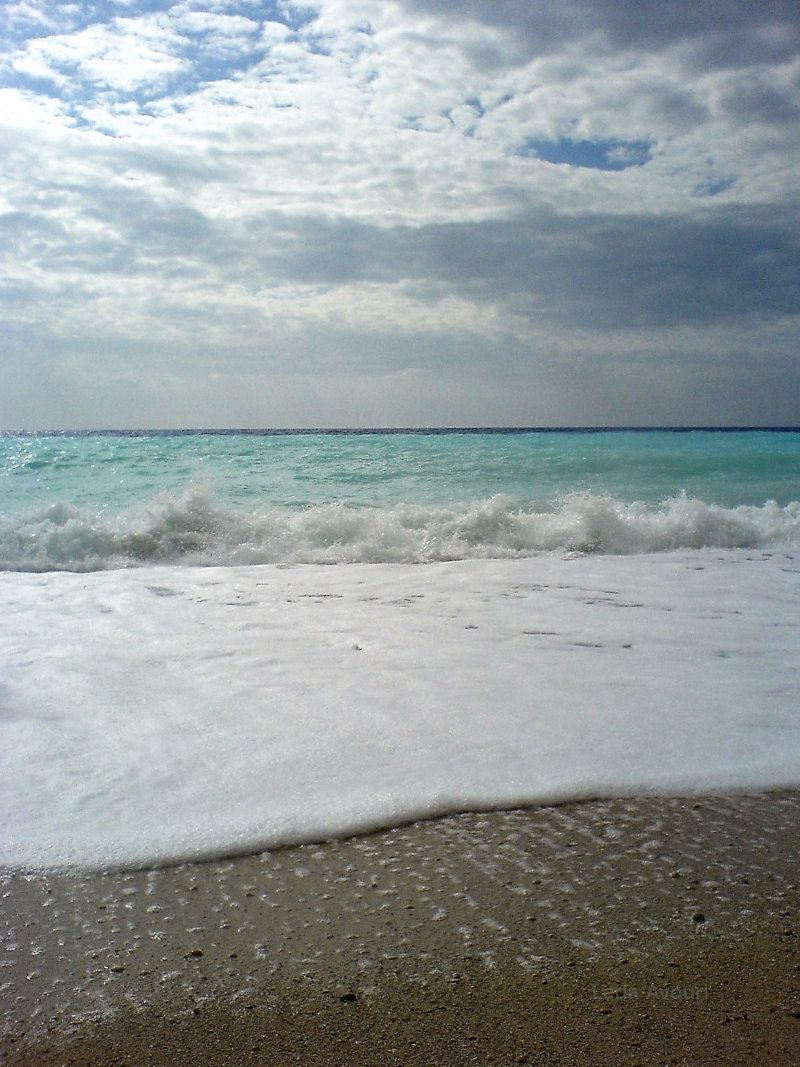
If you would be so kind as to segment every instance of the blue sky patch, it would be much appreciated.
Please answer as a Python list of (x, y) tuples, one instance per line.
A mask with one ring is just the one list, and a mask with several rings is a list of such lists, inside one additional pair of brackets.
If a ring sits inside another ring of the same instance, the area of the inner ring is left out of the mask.
[(569, 165), (575, 167), (613, 171), (621, 171), (631, 167), (644, 165), (651, 157), (652, 142), (639, 140), (629, 141), (614, 139), (592, 141), (561, 138), (555, 141), (528, 138), (518, 154), (525, 156), (533, 156), (548, 163)]
[(726, 191), (736, 184), (737, 178), (725, 178), (727, 179), (712, 180), (696, 185), (693, 191), (694, 196), (699, 197), (714, 197)]

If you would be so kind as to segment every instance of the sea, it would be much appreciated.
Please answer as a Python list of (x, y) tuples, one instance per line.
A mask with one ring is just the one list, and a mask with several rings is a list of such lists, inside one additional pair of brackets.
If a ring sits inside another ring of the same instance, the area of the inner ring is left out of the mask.
[(218, 431), (4, 433), (0, 439), (0, 865), (19, 868), (148, 866), (222, 856), (344, 835), (438, 814), (631, 794), (800, 787), (800, 432), (793, 430), (454, 430)]
[(0, 437), (0, 567), (7, 571), (84, 571), (151, 564), (228, 565), (258, 563), (423, 562), (452, 559), (517, 557), (552, 550), (624, 553), (707, 547), (758, 547), (797, 537), (800, 519), (800, 433), (788, 431), (417, 431), (261, 432), (232, 430), (61, 434), (7, 434)]

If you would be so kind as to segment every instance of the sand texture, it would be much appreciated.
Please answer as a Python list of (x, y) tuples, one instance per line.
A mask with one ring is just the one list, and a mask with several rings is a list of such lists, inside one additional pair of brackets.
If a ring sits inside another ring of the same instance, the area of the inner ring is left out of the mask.
[(800, 1064), (800, 869), (800, 792), (731, 797), (622, 799), (531, 810), (454, 816), (352, 839), (217, 862), (146, 871), (32, 873), (2, 872), (0, 1062), (11, 1064), (726, 1064)]

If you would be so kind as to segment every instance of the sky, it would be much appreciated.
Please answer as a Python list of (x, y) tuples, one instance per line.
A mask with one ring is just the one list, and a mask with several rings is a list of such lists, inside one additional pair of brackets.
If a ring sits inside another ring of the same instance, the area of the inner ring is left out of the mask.
[(796, 0), (502, 0), (216, 0), (5, 1), (0, 8), (0, 429), (373, 426), (800, 425), (800, 6)]

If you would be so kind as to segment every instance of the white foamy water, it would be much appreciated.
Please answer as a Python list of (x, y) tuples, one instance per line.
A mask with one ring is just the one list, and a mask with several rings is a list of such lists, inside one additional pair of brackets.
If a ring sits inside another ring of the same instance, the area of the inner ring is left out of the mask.
[(418, 562), (465, 559), (506, 558), (556, 550), (624, 554), (704, 547), (755, 548), (800, 540), (800, 502), (725, 507), (680, 495), (653, 506), (585, 492), (568, 494), (554, 509), (534, 510), (517, 508), (502, 493), (457, 508), (403, 503), (384, 508), (324, 504), (297, 510), (270, 508), (251, 511), (225, 506), (206, 491), (195, 489), (177, 497), (164, 493), (146, 505), (111, 515), (58, 503), (24, 515), (0, 520), (0, 570), (62, 570), (85, 571), (162, 562), (193, 565), (231, 565), (271, 563)]
[(773, 552), (711, 549), (643, 556), (546, 556), (409, 565), (151, 567), (90, 573), (0, 573), (2, 684), (0, 688), (0, 862), (7, 865), (141, 865), (231, 853), (338, 835), (441, 812), (637, 793), (800, 786), (800, 678), (798, 674), (800, 565), (791, 546)]

